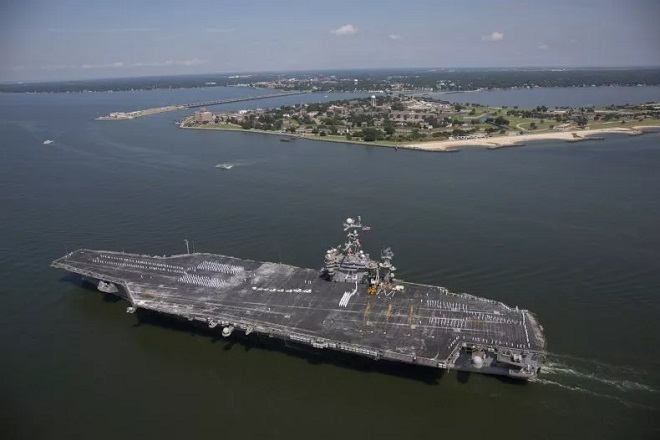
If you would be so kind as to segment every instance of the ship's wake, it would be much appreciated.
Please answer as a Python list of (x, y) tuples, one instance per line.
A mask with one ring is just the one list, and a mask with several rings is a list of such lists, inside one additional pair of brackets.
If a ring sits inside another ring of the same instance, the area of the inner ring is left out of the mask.
[(636, 390), (652, 392), (656, 392), (658, 391), (648, 385), (631, 380), (624, 379), (620, 380), (608, 378), (600, 375), (596, 372), (591, 372), (581, 371), (566, 365), (558, 363), (547, 363), (543, 369), (544, 375), (553, 376), (572, 376), (578, 378), (601, 383), (615, 388), (622, 391)]
[[(660, 411), (659, 393), (657, 388), (648, 383), (653, 380), (653, 372), (625, 366), (616, 366), (593, 360), (561, 355), (548, 354), (546, 363), (542, 370), (542, 375), (534, 382), (561, 388), (565, 390), (587, 394), (597, 397), (615, 400), (630, 408), (641, 408)], [(655, 405), (648, 405), (648, 403), (655, 403)]]
[(242, 167), (254, 165), (258, 162), (257, 161), (239, 160), (235, 160), (237, 161), (219, 163), (219, 164), (215, 165), (215, 168), (225, 169), (226, 170), (231, 169), (235, 167)]

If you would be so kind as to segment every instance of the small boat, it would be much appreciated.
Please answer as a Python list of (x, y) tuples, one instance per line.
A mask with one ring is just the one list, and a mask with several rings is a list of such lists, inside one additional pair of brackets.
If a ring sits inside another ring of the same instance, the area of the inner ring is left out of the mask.
[(229, 170), (231, 169), (236, 165), (232, 164), (222, 163), (224, 164), (219, 164), (214, 167), (219, 168), (225, 170)]
[(99, 280), (97, 287), (98, 290), (105, 293), (118, 293), (119, 291), (116, 285), (110, 282), (102, 281), (104, 280)]
[(49, 145), (53, 143), (54, 143), (54, 141), (49, 139), (44, 141), (43, 142), (44, 145)]

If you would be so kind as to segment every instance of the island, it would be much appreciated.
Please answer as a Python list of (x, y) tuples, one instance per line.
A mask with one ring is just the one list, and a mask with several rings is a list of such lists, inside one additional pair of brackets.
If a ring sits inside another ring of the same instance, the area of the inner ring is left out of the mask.
[(598, 133), (622, 133), (637, 135), (660, 128), (660, 104), (653, 102), (643, 104), (579, 108), (538, 106), (529, 110), (516, 107), (491, 107), (478, 104), (459, 104), (427, 97), (401, 94), (383, 94), (362, 98), (319, 103), (290, 105), (269, 109), (240, 110), (233, 112), (214, 113), (203, 108), (179, 122), (180, 128), (230, 130), (281, 135), (285, 141), (300, 137), (315, 140), (356, 143), (401, 148), (449, 152), (468, 146), (483, 146), (493, 149), (520, 145), (528, 141), (550, 139), (578, 142), (599, 139)]

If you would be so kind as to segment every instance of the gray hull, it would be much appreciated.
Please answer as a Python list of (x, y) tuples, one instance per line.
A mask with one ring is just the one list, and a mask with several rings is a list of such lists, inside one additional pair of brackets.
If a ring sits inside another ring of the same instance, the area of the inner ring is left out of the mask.
[(129, 311), (144, 309), (201, 323), (229, 335), (236, 329), (248, 334), (254, 332), (322, 349), (338, 350), (376, 359), (383, 359), (444, 369), (452, 369), (502, 375), (523, 379), (533, 379), (542, 367), (545, 342), (541, 327), (533, 314), (526, 310), (511, 308), (502, 303), (465, 294), (453, 293), (442, 287), (400, 282), (398, 290), (383, 289), (374, 295), (367, 293), (367, 285), (328, 281), (316, 270), (209, 254), (190, 254), (160, 257), (82, 249), (54, 261), (52, 266), (93, 279), (112, 283), (120, 288), (116, 294), (130, 301)]

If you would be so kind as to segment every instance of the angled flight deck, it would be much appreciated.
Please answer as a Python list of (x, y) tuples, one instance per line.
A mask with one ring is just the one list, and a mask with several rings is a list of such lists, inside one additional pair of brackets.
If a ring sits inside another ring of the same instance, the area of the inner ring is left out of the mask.
[(130, 302), (129, 312), (139, 308), (200, 322), (212, 328), (220, 326), (223, 336), (229, 336), (235, 329), (248, 333), (255, 332), (316, 347), (345, 351), (365, 356), (445, 369), (455, 369), (503, 375), (524, 379), (533, 379), (542, 367), (545, 342), (541, 327), (531, 312), (467, 294), (450, 293), (446, 288), (405, 282), (395, 278), (391, 251), (385, 250), (380, 263), (372, 260), (361, 249), (357, 233), (362, 223), (348, 219), (344, 225), (349, 234), (344, 248), (328, 250), (324, 270), (317, 270), (210, 254), (189, 254), (161, 257), (82, 249), (55, 260), (52, 266), (79, 274), (98, 285), (99, 290), (115, 293)]

